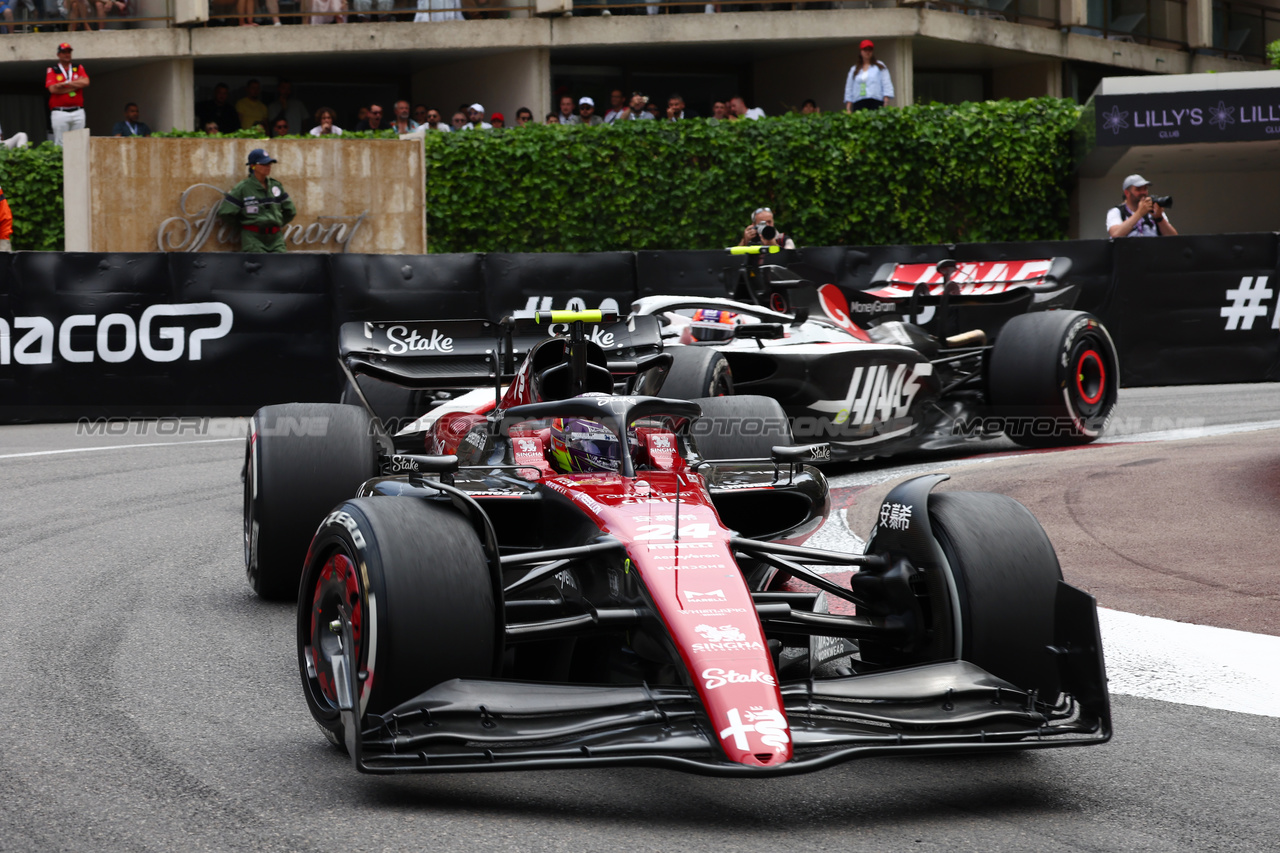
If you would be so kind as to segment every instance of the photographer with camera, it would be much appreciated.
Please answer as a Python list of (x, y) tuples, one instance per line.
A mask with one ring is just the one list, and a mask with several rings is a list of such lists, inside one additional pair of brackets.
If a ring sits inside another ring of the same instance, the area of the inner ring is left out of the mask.
[(738, 245), (743, 246), (761, 245), (766, 246), (778, 246), (788, 249), (795, 249), (795, 243), (789, 236), (779, 231), (775, 226), (773, 213), (770, 208), (764, 207), (755, 210), (752, 215), (751, 223), (745, 228), (741, 239)]
[(1136, 173), (1125, 178), (1122, 187), (1124, 203), (1108, 211), (1106, 223), (1109, 238), (1126, 237), (1176, 236), (1177, 232), (1166, 215), (1165, 209), (1172, 206), (1173, 200), (1172, 196), (1154, 197), (1149, 195), (1149, 181)]

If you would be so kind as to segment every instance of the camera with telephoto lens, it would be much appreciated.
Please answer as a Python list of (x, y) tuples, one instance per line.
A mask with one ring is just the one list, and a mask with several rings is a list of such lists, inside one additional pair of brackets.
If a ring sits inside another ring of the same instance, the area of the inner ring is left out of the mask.
[(1168, 209), (1173, 206), (1173, 196), (1168, 196), (1158, 197), (1152, 196), (1151, 198), (1154, 203), (1162, 208)]
[(778, 232), (776, 228), (773, 224), (765, 223), (756, 226), (758, 237), (763, 241), (770, 241), (776, 239)]

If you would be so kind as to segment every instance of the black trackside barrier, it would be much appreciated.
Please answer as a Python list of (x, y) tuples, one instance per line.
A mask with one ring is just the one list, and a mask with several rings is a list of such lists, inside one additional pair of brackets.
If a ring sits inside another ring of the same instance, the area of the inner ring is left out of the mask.
[(1119, 320), (1111, 330), (1117, 344), (1124, 382), (1129, 385), (1191, 384), (1280, 380), (1280, 269), (1277, 258), (1280, 241), (1274, 233), (1117, 240), (1114, 245), (1117, 309), (1111, 313)]
[[(744, 262), (722, 250), (583, 254), (315, 255), (17, 253), (0, 256), (0, 422), (112, 417), (246, 414), (270, 402), (335, 400), (342, 385), (336, 358), (339, 325), (350, 320), (485, 318), (495, 322), (519, 310), (614, 307), (623, 314), (638, 296), (663, 294), (730, 295)], [(1081, 289), (1075, 307), (1099, 315), (1117, 343), (1124, 385), (1280, 380), (1280, 243), (1274, 233), (1123, 240), (876, 247), (813, 247), (768, 256), (767, 262), (786, 266), (790, 277), (839, 286), (854, 298), (882, 264), (1066, 257), (1074, 262), (1067, 281)]]

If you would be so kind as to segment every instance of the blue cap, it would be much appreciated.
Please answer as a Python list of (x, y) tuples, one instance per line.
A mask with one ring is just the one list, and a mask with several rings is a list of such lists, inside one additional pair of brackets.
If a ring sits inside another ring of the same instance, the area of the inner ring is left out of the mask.
[(254, 149), (249, 154), (247, 164), (251, 166), (256, 165), (264, 165), (278, 162), (273, 158), (263, 149)]

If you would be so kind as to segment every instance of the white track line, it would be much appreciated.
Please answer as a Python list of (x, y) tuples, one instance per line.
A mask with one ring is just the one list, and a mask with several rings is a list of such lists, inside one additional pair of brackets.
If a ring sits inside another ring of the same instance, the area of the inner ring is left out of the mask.
[(210, 443), (233, 442), (244, 442), (244, 437), (232, 438), (209, 439), (182, 441), (160, 442), (81, 448), (50, 450), (0, 455), (0, 460), (8, 459), (78, 453), (143, 448), (180, 446)]
[(1280, 717), (1280, 637), (1186, 623), (1098, 608), (1110, 692), (1268, 717)]

